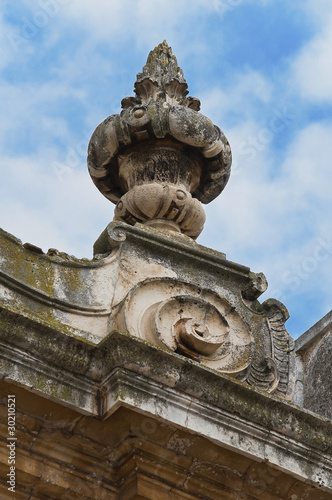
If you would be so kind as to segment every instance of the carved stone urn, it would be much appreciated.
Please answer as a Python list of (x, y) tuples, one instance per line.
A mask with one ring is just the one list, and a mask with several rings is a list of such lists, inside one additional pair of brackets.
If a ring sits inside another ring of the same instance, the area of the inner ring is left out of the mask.
[(229, 178), (231, 163), (231, 152), (229, 144), (222, 131), (207, 118), (199, 112), (200, 102), (197, 98), (187, 97), (188, 85), (171, 49), (165, 41), (151, 51), (142, 72), (138, 74), (135, 84), (135, 97), (127, 97), (122, 100), (122, 114), (111, 115), (98, 126), (91, 137), (88, 150), (88, 168), (93, 181), (103, 195), (116, 204), (114, 220), (134, 225), (138, 222), (158, 227), (164, 231), (180, 232), (195, 239), (201, 233), (205, 220), (204, 210), (200, 202), (209, 203), (223, 190)]

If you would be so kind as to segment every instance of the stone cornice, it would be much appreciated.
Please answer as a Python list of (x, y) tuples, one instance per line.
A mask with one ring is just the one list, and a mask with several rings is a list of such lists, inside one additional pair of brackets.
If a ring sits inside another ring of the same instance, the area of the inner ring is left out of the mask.
[[(324, 488), (332, 491), (332, 472), (329, 461), (332, 450), (332, 427), (329, 421), (270, 395), (257, 391), (234, 379), (219, 374), (179, 355), (161, 350), (141, 340), (115, 332), (97, 346), (88, 343), (45, 328), (12, 314), (2, 314), (1, 325), (1, 377), (28, 388), (33, 391), (72, 407), (84, 413), (106, 418), (120, 406), (127, 406), (200, 434), (204, 428), (204, 434), (210, 439), (259, 460), (266, 460), (283, 470), (288, 470), (297, 476), (305, 478), (310, 464), (311, 470), (309, 479), (316, 483), (320, 481)], [(24, 326), (24, 337), (19, 325)]]
[[(114, 329), (148, 341), (167, 350), (176, 351), (222, 372), (238, 376), (249, 385), (290, 398), (292, 393), (292, 342), (284, 326), (289, 314), (283, 305), (271, 299), (261, 304), (256, 300), (266, 287), (264, 275), (252, 273), (248, 267), (228, 261), (224, 254), (205, 248), (184, 235), (166, 234), (143, 225), (133, 227), (123, 223), (111, 223), (95, 243), (95, 258), (91, 261), (65, 257), (53, 250), (46, 255), (24, 247), (15, 239), (4, 235), (0, 239), (2, 258), (0, 273), (0, 306), (7, 311), (38, 324), (40, 328), (45, 328), (98, 345)], [(178, 309), (183, 311), (185, 321), (177, 325), (178, 338), (173, 338), (174, 324), (179, 321)], [(160, 305), (164, 319), (156, 322), (155, 313)], [(194, 332), (199, 323), (203, 337)], [(142, 309), (134, 307), (137, 300), (142, 301)], [(204, 318), (210, 318), (207, 325)]]

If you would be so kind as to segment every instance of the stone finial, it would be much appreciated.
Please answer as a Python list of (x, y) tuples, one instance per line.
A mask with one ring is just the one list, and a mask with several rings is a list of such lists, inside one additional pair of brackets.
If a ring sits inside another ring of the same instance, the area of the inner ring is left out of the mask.
[(132, 225), (138, 222), (155, 226), (162, 230), (181, 232), (195, 239), (202, 231), (205, 220), (205, 214), (200, 202), (208, 203), (218, 196), (225, 186), (230, 175), (231, 155), (229, 143), (221, 130), (206, 117), (198, 112), (201, 104), (197, 98), (187, 97), (188, 87), (182, 71), (165, 40), (151, 51), (142, 72), (138, 74), (135, 84), (135, 97), (127, 97), (122, 100), (122, 111), (120, 115), (112, 115), (99, 125), (91, 137), (88, 153), (88, 165), (90, 174), (98, 189), (111, 201), (116, 204), (114, 220), (127, 222)]
[(178, 65), (176, 57), (173, 55), (171, 47), (168, 46), (166, 40), (161, 43), (150, 52), (145, 66), (143, 67), (142, 72), (137, 75), (137, 82), (141, 82), (146, 78), (148, 78), (155, 82), (158, 86), (166, 86), (174, 79), (178, 80), (181, 83), (183, 83), (187, 86), (182, 69)]
[[(200, 107), (200, 103), (199, 99), (192, 97), (186, 97), (188, 93), (188, 86), (183, 74), (183, 70), (179, 67), (176, 58), (165, 40), (149, 53), (146, 65), (143, 68), (141, 73), (138, 73), (135, 85), (135, 92), (140, 102), (152, 100), (158, 100), (175, 104), (180, 104), (199, 111)], [(122, 100), (122, 105), (126, 106), (126, 100)]]

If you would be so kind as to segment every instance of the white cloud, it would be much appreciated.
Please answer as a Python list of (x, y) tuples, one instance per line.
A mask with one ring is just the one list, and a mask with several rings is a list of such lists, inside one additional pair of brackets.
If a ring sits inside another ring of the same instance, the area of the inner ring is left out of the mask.
[(241, 114), (241, 120), (252, 120), (256, 111), (257, 103), (264, 105), (270, 102), (273, 92), (273, 86), (272, 82), (267, 80), (261, 73), (249, 67), (245, 67), (241, 72), (233, 73), (232, 78), (228, 85), (224, 88), (216, 87), (211, 87), (209, 82), (206, 82), (206, 90), (199, 96), (202, 103), (202, 112), (213, 119), (217, 123), (221, 121), (227, 113), (234, 114)]
[(318, 31), (330, 23), (332, 13), (332, 9), (330, 0), (306, 0), (303, 2), (301, 2), (301, 6), (304, 12), (310, 18), (311, 22), (315, 24)]
[(178, 40), (182, 36), (180, 23), (196, 15), (202, 7), (206, 8), (209, 3), (205, 0), (191, 2), (187, 0), (180, 2), (173, 0), (156, 0), (152, 2), (148, 0), (127, 0), (111, 2), (106, 0), (99, 0), (92, 3), (90, 0), (70, 0), (63, 10), (63, 15), (67, 16), (89, 31), (89, 36), (96, 39), (118, 44), (130, 40), (133, 44), (133, 51), (138, 47), (150, 50), (152, 45), (159, 43), (166, 37)]
[(11, 60), (14, 54), (13, 44), (12, 40), (15, 40), (16, 32), (7, 25), (4, 19), (3, 14), (0, 9), (0, 71), (4, 69), (8, 64)]
[[(283, 170), (285, 175), (289, 178), (291, 183), (295, 188), (292, 198), (297, 204), (300, 198), (305, 199), (309, 198), (308, 203), (312, 202), (312, 198), (316, 198), (317, 202), (332, 204), (331, 192), (332, 172), (331, 168), (332, 148), (332, 124), (326, 124), (322, 123), (311, 123), (300, 132), (289, 149)], [(310, 209), (314, 211), (320, 208), (311, 204)], [(321, 215), (325, 216), (330, 215), (331, 211)]]
[(32, 157), (2, 158), (0, 165), (1, 172), (7, 170), (7, 188), (2, 195), (2, 204), (5, 209), (1, 214), (0, 227), (26, 242), (40, 246), (45, 251), (52, 246), (80, 257), (92, 257), (92, 244), (113, 217), (113, 205), (102, 197), (91, 181), (85, 163), (65, 170), (60, 177), (53, 167), (56, 156), (56, 150), (44, 151), (40, 156)]
[(317, 33), (303, 48), (293, 64), (293, 78), (295, 88), (300, 91), (303, 98), (317, 102), (332, 101), (332, 70), (331, 57), (332, 35), (332, 4), (328, 1), (323, 0), (314, 3), (309, 1), (309, 8), (317, 25)]
[(0, 135), (0, 144), (1, 142), (1, 136), (15, 129), (25, 129), (25, 133), (14, 138), (18, 143), (33, 129), (39, 129), (41, 134), (52, 128), (53, 139), (59, 136), (65, 136), (69, 133), (65, 123), (60, 117), (57, 123), (50, 124), (51, 117), (51, 113), (50, 109), (55, 107), (55, 103), (62, 99), (81, 99), (81, 91), (74, 88), (67, 87), (55, 81), (50, 80), (42, 83), (35, 82), (16, 84), (0, 82), (0, 93), (2, 97), (0, 103), (1, 122)]
[(330, 160), (332, 153), (332, 144), (329, 139), (332, 133), (332, 125), (310, 124), (298, 133), (289, 147), (285, 160), (280, 166), (279, 177), (271, 179), (267, 174), (273, 153), (269, 148), (257, 157), (255, 164), (251, 167), (242, 169), (230, 182), (221, 195), (207, 211), (209, 216), (205, 234), (200, 238), (204, 245), (216, 247), (226, 252), (229, 259), (248, 265), (256, 272), (263, 271), (267, 276), (270, 286), (266, 296), (275, 296), (291, 304), (295, 302), (297, 296), (309, 295), (317, 288), (317, 294), (330, 297), (320, 307), (318, 315), (327, 312), (327, 303), (331, 308), (330, 284), (332, 280), (332, 234), (331, 225), (332, 201), (330, 190), (332, 179)]

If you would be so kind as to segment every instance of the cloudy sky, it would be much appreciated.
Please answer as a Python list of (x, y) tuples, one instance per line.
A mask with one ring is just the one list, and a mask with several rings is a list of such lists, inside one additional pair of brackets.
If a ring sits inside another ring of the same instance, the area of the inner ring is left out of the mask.
[(119, 112), (121, 98), (131, 95), (136, 75), (145, 63), (148, 52), (164, 39), (171, 45), (189, 85), (190, 94), (201, 99), (203, 113), (219, 125), (230, 141), (233, 153), (233, 174), (223, 194), (206, 207), (207, 223), (197, 242), (227, 254), (228, 259), (249, 266), (256, 272), (265, 272), (270, 287), (260, 299), (275, 297), (285, 303), (291, 315), (287, 325), (292, 337), (298, 337), (332, 308), (332, 230), (331, 226), (332, 136), (332, 0), (79, 0), (2, 0), (0, 6), (0, 166), (1, 170), (0, 227), (27, 242), (32, 243), (46, 251), (51, 247), (79, 257), (92, 257), (92, 244), (113, 217), (113, 205), (101, 195), (90, 180), (86, 166), (86, 148), (93, 130), (108, 115)]

